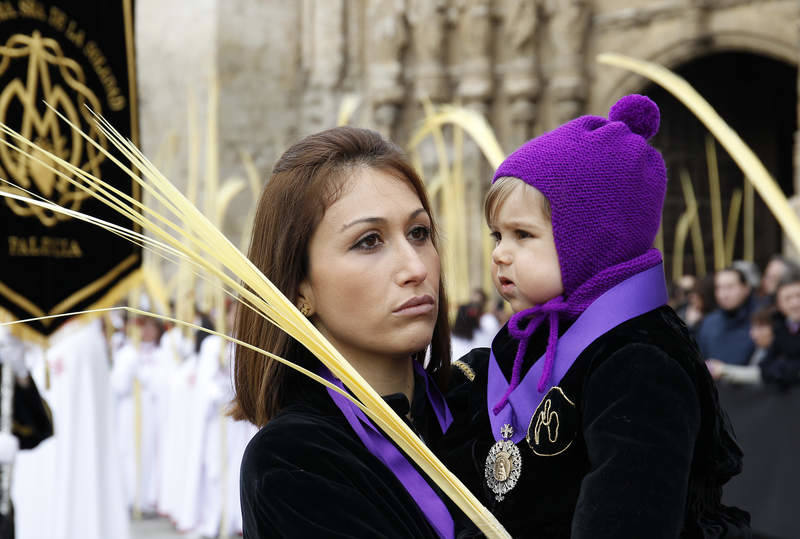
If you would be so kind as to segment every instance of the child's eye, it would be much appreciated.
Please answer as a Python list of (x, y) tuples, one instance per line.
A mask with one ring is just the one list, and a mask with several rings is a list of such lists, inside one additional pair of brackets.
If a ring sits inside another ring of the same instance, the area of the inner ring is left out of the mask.
[(529, 233), (523, 230), (515, 230), (515, 233), (518, 239), (523, 239), (530, 238), (534, 237)]
[(353, 247), (355, 249), (366, 251), (372, 250), (378, 247), (382, 244), (382, 241), (379, 234), (373, 232), (359, 239)]
[(412, 241), (421, 242), (427, 241), (430, 236), (431, 231), (429, 227), (425, 226), (416, 226), (409, 232), (408, 236)]
[(499, 244), (502, 238), (500, 232), (495, 231), (491, 231), (490, 236), (495, 242), (495, 244)]

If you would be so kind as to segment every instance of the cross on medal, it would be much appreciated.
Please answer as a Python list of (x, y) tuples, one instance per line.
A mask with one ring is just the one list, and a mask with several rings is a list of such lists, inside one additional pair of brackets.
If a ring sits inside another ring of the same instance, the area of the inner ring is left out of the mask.
[(501, 434), (504, 440), (505, 439), (510, 439), (514, 432), (513, 426), (509, 424), (504, 424), (502, 428), (501, 429)]

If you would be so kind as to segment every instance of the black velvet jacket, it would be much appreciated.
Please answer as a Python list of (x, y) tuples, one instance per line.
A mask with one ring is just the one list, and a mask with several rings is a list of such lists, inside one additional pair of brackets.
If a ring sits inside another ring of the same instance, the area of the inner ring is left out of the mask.
[[(490, 430), (486, 395), (489, 349), (477, 349), (455, 364), (448, 401), (456, 420), (442, 443), (445, 462), (496, 515), (513, 537), (560, 538), (595, 538), (750, 537), (748, 515), (741, 510), (720, 506), (721, 485), (741, 470), (741, 455), (719, 406), (715, 387), (684, 324), (670, 308), (662, 307), (622, 324), (596, 340), (584, 350), (551, 395), (546, 424), (532, 422), (526, 439), (517, 444), (522, 457), (521, 476), (515, 488), (498, 503), (486, 484), (484, 474), (486, 457), (495, 441)], [(504, 326), (493, 342), (494, 353), (508, 381), (518, 345)], [(547, 339), (546, 327), (532, 335), (524, 362), (523, 375), (544, 352)], [(544, 401), (533, 415), (533, 419), (542, 414)]]
[[(240, 488), (245, 538), (286, 537), (354, 537), (421, 538), (438, 536), (418, 506), (389, 468), (368, 450), (352, 429), (323, 386), (304, 377), (296, 378), (292, 401), (258, 432), (247, 446), (241, 465)], [(442, 436), (435, 415), (426, 398), (424, 381), (417, 377), (408, 423), (434, 452)], [(406, 418), (410, 404), (403, 394), (383, 397), (401, 418)], [(465, 518), (441, 495), (456, 522)], [(437, 493), (439, 489), (428, 481)]]

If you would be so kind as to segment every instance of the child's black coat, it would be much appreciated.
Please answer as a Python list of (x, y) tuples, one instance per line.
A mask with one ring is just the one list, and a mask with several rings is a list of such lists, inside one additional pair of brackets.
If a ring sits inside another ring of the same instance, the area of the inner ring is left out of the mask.
[[(564, 396), (550, 400), (558, 418), (559, 433), (555, 433), (556, 421), (540, 427), (539, 445), (522, 440), (518, 445), (522, 456), (522, 475), (515, 488), (497, 503), (484, 478), (485, 459), (494, 440), (490, 432), (486, 395), (489, 349), (474, 349), (454, 370), (448, 401), (456, 421), (443, 441), (444, 461), (496, 515), (513, 537), (566, 538), (750, 537), (748, 518), (745, 512), (720, 506), (721, 486), (741, 469), (742, 455), (719, 408), (715, 387), (685, 326), (670, 308), (662, 307), (622, 324), (601, 337), (584, 350), (559, 384)], [(493, 350), (508, 381), (517, 346), (504, 326), (493, 342)], [(544, 351), (548, 332), (543, 326), (531, 338), (522, 371), (523, 375)]]

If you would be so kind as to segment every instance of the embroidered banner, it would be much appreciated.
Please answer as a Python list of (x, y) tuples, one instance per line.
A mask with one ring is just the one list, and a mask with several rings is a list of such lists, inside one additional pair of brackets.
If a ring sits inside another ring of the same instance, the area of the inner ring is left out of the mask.
[[(87, 107), (107, 118), (116, 129), (139, 145), (133, 34), (133, 0), (90, 2), (79, 0), (0, 0), (0, 121), (52, 153), (138, 199), (139, 187), (114, 163), (86, 141), (43, 103), (47, 102), (107, 150), (111, 145), (95, 127)], [(19, 319), (59, 314), (115, 303), (141, 267), (141, 248), (90, 224), (5, 197), (0, 200), (0, 313), (4, 318)], [(131, 222), (44, 166), (5, 145), (14, 139), (0, 132), (0, 178), (59, 205), (131, 228)], [(66, 319), (59, 318), (29, 323), (26, 327), (44, 338), (57, 329)], [(0, 180), (0, 189), (21, 194), (25, 193)]]

